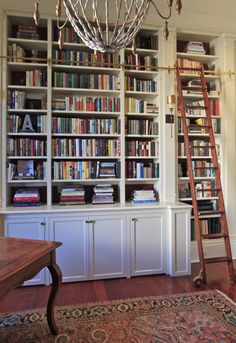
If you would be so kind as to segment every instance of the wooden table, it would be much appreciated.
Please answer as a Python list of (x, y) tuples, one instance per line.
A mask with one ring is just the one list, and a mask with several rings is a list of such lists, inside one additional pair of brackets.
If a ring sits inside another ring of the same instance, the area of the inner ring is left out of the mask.
[(47, 306), (47, 319), (49, 327), (52, 333), (56, 335), (58, 331), (54, 318), (54, 302), (56, 294), (62, 278), (62, 274), (60, 268), (56, 263), (55, 252), (56, 248), (60, 246), (62, 243), (49, 241), (26, 239), (12, 238), (0, 237), (0, 300), (12, 289), (20, 285), (25, 281), (36, 275), (42, 268), (46, 267), (49, 269), (52, 279), (52, 285)]

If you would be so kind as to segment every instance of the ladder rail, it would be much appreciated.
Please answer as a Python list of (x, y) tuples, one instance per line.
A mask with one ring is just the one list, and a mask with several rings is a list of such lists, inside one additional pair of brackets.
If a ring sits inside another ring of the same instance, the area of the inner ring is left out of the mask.
[[(209, 169), (207, 168), (195, 168), (192, 162), (191, 146), (189, 137), (191, 124), (187, 125), (187, 120), (185, 102), (183, 94), (183, 89), (186, 90), (187, 86), (183, 86), (182, 83), (180, 70), (184, 69), (188, 70), (192, 68), (180, 68), (177, 61), (176, 65), (177, 87), (179, 100), (179, 104), (181, 113), (184, 139), (187, 158), (187, 164), (189, 176), (189, 182), (192, 199), (193, 211), (198, 249), (200, 264), (200, 272), (198, 277), (193, 281), (198, 281), (197, 285), (201, 284), (199, 283), (200, 278), (206, 285), (206, 263), (212, 262), (223, 261), (228, 262), (229, 275), (232, 281), (235, 281), (233, 264), (231, 248), (230, 244), (228, 227), (224, 201), (221, 181), (220, 168), (217, 155), (215, 141), (208, 95), (204, 69), (203, 64), (198, 68), (193, 69), (198, 75), (201, 84), (200, 88), (204, 104), (204, 106), (194, 106), (188, 105), (187, 108), (199, 108), (204, 109), (205, 113), (204, 120), (206, 120), (207, 125), (200, 125), (200, 127), (206, 127), (209, 140), (209, 148), (211, 151), (211, 160), (213, 165), (210, 169), (214, 170), (215, 190), (217, 190), (217, 208), (213, 211), (200, 213), (199, 210), (197, 198), (197, 191), (195, 185), (195, 177), (193, 169)], [(207, 238), (210, 239), (219, 238), (223, 238), (226, 252), (226, 257), (219, 257), (212, 259), (206, 259), (204, 256), (203, 244), (202, 240)], [(208, 214), (211, 212), (219, 213), (219, 216), (221, 232), (212, 234), (202, 234), (200, 220), (204, 214)]]
[(188, 168), (189, 175), (190, 189), (192, 198), (193, 210), (194, 219), (196, 227), (196, 234), (199, 256), (200, 262), (200, 266), (203, 274), (204, 282), (206, 282), (205, 278), (206, 272), (205, 273), (206, 267), (204, 263), (204, 253), (200, 233), (201, 229), (200, 228), (200, 221), (198, 213), (199, 212), (198, 208), (197, 199), (196, 195), (195, 188), (194, 176), (192, 166), (191, 150), (190, 143), (187, 125), (186, 111), (183, 94), (181, 78), (177, 62), (176, 66), (177, 80), (177, 85), (179, 100), (179, 104), (181, 113), (182, 121), (186, 152)]
[[(218, 200), (220, 212), (221, 210), (225, 214), (220, 217), (221, 227), (221, 231), (222, 229), (224, 234), (228, 235), (229, 232), (225, 212), (226, 214), (225, 207), (222, 189), (220, 167), (219, 169), (218, 159), (215, 147), (215, 142), (213, 129), (212, 124), (211, 115), (208, 96), (207, 91), (203, 91), (203, 96), (204, 102), (206, 106), (206, 118), (208, 123), (209, 129), (210, 145), (214, 147), (211, 149), (213, 165), (216, 167), (215, 171), (215, 175), (216, 187), (220, 190), (218, 194)], [(232, 255), (230, 243), (229, 239), (226, 235), (225, 240), (226, 252), (228, 257), (232, 260)], [(206, 88), (206, 81), (204, 75), (204, 70), (202, 65), (201, 69), (201, 73), (200, 75), (202, 87)], [(229, 273), (233, 273), (232, 269)], [(230, 269), (234, 267), (229, 266)]]

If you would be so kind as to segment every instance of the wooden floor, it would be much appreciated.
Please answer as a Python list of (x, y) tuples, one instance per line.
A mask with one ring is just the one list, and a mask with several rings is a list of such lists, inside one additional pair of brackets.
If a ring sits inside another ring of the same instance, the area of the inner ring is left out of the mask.
[[(217, 289), (223, 292), (236, 302), (236, 285), (229, 282), (227, 265), (222, 263), (217, 263), (207, 266), (208, 285), (200, 288), (195, 288), (192, 281), (193, 277), (197, 275), (198, 271), (198, 264), (192, 265), (192, 276), (174, 277), (163, 275), (135, 277), (129, 279), (125, 278), (105, 280), (71, 283), (63, 284), (60, 288), (57, 298), (56, 305), (65, 305), (107, 300), (138, 297), (145, 296), (151, 296), (181, 293), (211, 289)], [(14, 290), (7, 295), (4, 300), (0, 302), (0, 312), (17, 311), (29, 309), (45, 307), (47, 303), (48, 297), (50, 290), (50, 286), (31, 286), (26, 287), (20, 287)], [(236, 266), (236, 261), (234, 262)]]

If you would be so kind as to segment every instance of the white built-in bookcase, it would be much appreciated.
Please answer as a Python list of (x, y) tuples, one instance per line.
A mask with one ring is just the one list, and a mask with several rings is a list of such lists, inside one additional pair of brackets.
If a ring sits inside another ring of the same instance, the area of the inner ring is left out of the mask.
[[(79, 52), (84, 54), (82, 63), (78, 65), (65, 62), (66, 57), (60, 55), (57, 39), (56, 21), (52, 19), (41, 19), (38, 31), (39, 37), (26, 38), (17, 36), (18, 25), (34, 25), (32, 17), (9, 15), (6, 19), (6, 40), (4, 46), (4, 55), (8, 55), (18, 46), (24, 50), (27, 58), (35, 57), (39, 60), (7, 59), (3, 62), (3, 85), (5, 97), (3, 104), (3, 166), (2, 170), (3, 188), (3, 207), (11, 206), (13, 194), (17, 188), (32, 187), (39, 188), (43, 204), (52, 205), (58, 204), (58, 190), (65, 184), (72, 184), (79, 183), (84, 185), (87, 194), (86, 199), (90, 204), (92, 186), (98, 184), (111, 183), (115, 190), (115, 203), (123, 204), (131, 198), (132, 190), (145, 187), (154, 188), (159, 194), (160, 200), (164, 199), (161, 189), (161, 161), (160, 157), (161, 145), (161, 113), (159, 97), (160, 81), (158, 70), (155, 66), (151, 67), (150, 63), (158, 64), (158, 30), (141, 30), (141, 46), (136, 49), (136, 62), (146, 59), (147, 68), (133, 66), (129, 59), (132, 54), (131, 48), (122, 49), (108, 58), (113, 58), (113, 65), (99, 65), (93, 56), (94, 65), (86, 65), (86, 52), (90, 55), (94, 53), (83, 44), (69, 41), (64, 42), (63, 49), (72, 55)], [(77, 108), (63, 109), (54, 107), (55, 99), (64, 99), (70, 97), (70, 102), (74, 97), (87, 98), (105, 98), (119, 102), (119, 107), (94, 110)], [(88, 119), (90, 125), (98, 122), (102, 125), (112, 125), (110, 121), (116, 122), (117, 130), (108, 128), (103, 132), (61, 132), (59, 128), (65, 118), (75, 118), (76, 124), (80, 121)], [(92, 178), (86, 175), (78, 178), (59, 177), (55, 170), (62, 169), (62, 163), (67, 164), (67, 173), (73, 162), (78, 163), (83, 162), (91, 164), (95, 174)], [(19, 160), (33, 160), (34, 168), (38, 168), (42, 176), (29, 180), (15, 179), (13, 176)], [(35, 117), (41, 116), (44, 128), (39, 132), (18, 132), (27, 113), (32, 123), (36, 121)], [(74, 141), (83, 139), (88, 141), (87, 148), (84, 147), (80, 157), (67, 149), (66, 154), (52, 152), (55, 147), (59, 149), (73, 140), (77, 150), (79, 143)], [(95, 82), (101, 78), (99, 87), (76, 87), (76, 79), (67, 80), (69, 74), (82, 74), (85, 80), (93, 74)], [(103, 178), (96, 173), (97, 165), (102, 162), (112, 161), (115, 165), (116, 175), (110, 178)], [(27, 84), (26, 78), (39, 78), (42, 77), (43, 83), (37, 84)], [(142, 101), (142, 110), (127, 105), (128, 99), (137, 103)], [(95, 153), (94, 147), (99, 144), (107, 146), (104, 153)], [(24, 92), (27, 104), (19, 105), (20, 100), (16, 100), (20, 92)], [(41, 144), (40, 153), (26, 152), (35, 144)], [(18, 127), (10, 130), (9, 126), (14, 126), (13, 122), (22, 120)], [(40, 70), (43, 76), (37, 76), (35, 70)], [(41, 100), (42, 106), (35, 103), (35, 99)], [(102, 83), (110, 89), (100, 89)], [(147, 104), (154, 104), (154, 110), (150, 109)], [(55, 128), (55, 120), (61, 121)], [(106, 84), (114, 81), (114, 86)], [(63, 79), (62, 73), (68, 74)], [(128, 81), (133, 85), (128, 88)], [(104, 79), (112, 77), (113, 81)], [(140, 83), (143, 90), (138, 89)], [(69, 86), (64, 83), (71, 82)], [(31, 77), (26, 74), (31, 72)], [(130, 170), (127, 175), (128, 165)]]

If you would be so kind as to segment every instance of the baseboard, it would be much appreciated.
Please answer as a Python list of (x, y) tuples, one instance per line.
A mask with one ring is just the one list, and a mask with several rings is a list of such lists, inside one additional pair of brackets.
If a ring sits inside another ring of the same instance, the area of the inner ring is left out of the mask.
[[(208, 258), (220, 256), (225, 256), (225, 249), (224, 244), (222, 240), (207, 240), (203, 242), (203, 248), (205, 257)], [(194, 263), (199, 261), (197, 243), (196, 241), (192, 242), (191, 243), (191, 262)], [(236, 259), (236, 235), (231, 235), (230, 238), (231, 247), (233, 259)]]

